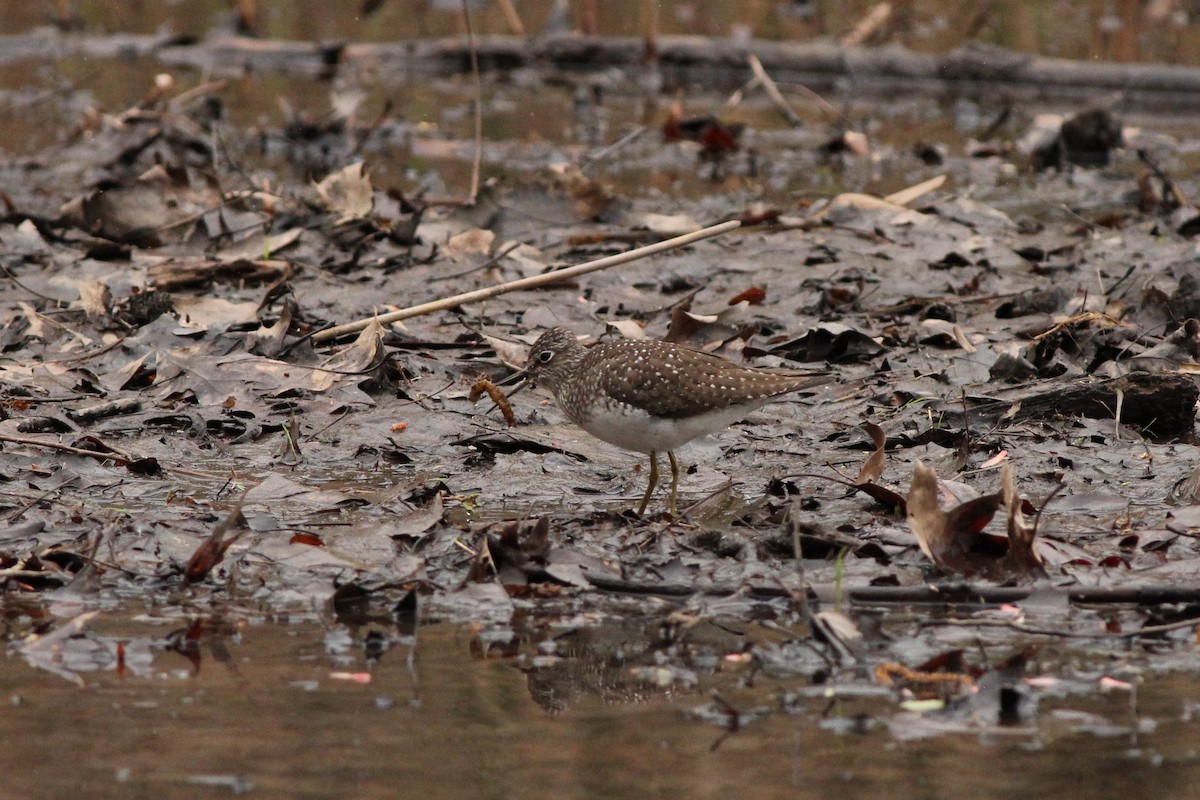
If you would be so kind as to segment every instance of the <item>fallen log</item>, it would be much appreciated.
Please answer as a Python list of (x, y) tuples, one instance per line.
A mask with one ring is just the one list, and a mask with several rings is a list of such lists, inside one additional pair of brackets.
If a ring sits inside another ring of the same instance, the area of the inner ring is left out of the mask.
[[(785, 93), (791, 84), (826, 93), (850, 87), (861, 96), (1003, 94), (1014, 100), (1084, 104), (1103, 95), (1122, 94), (1122, 111), (1194, 112), (1200, 109), (1200, 68), (1161, 64), (1081, 61), (1032, 55), (974, 42), (944, 54), (919, 53), (897, 46), (880, 48), (846, 47), (829, 40), (801, 42), (721, 39), (695, 36), (660, 36), (655, 43), (654, 65), (671, 84), (699, 84), (728, 91), (744, 84), (751, 76), (747, 58), (753, 54)], [(192, 41), (166, 36), (81, 36), (42, 30), (0, 38), (0, 64), (36, 57), (59, 59), (75, 53), (98, 58), (152, 58), (165, 65), (187, 66), (220, 74), (237, 74), (245, 71), (329, 75), (343, 68), (373, 67), (380, 76), (404, 80), (416, 75), (449, 75), (470, 73), (471, 51), (465, 38), (369, 43), (307, 42), (216, 36)], [(534, 39), (512, 36), (476, 36), (475, 44), (482, 72), (540, 67), (584, 74), (616, 67), (639, 71), (646, 68), (646, 44), (641, 38), (561, 35)]]
[[(1170, 111), (1200, 110), (1200, 69), (1160, 64), (1130, 64), (1077, 61), (1039, 56), (973, 43), (944, 54), (922, 54), (897, 46), (882, 48), (844, 47), (834, 42), (739, 41), (693, 36), (663, 36), (656, 39), (657, 66), (669, 84), (696, 84), (728, 90), (743, 85), (750, 76), (747, 57), (754, 54), (781, 89), (795, 83), (818, 92), (833, 92), (852, 82), (855, 93), (892, 97), (896, 92), (939, 95), (1005, 92), (1012, 99), (1086, 103), (1104, 94), (1123, 93), (1123, 110)], [(644, 40), (632, 37), (588, 37), (564, 35), (535, 40), (506, 36), (478, 37), (476, 43), (481, 71), (501, 71), (537, 66), (581, 73), (618, 67), (642, 70), (647, 60)], [(427, 41), (349, 44), (339, 52), (342, 65), (373, 64), (384, 74), (462, 74), (470, 72), (470, 50), (464, 38)], [(211, 45), (217, 51), (197, 65), (212, 68), (243, 62), (248, 67), (266, 55), (275, 68), (295, 62), (296, 54), (280, 42), (264, 49), (261, 42), (227, 39)], [(159, 51), (159, 58), (169, 63), (188, 52), (203, 55), (204, 42), (187, 48), (171, 47)], [(311, 52), (310, 59), (329, 59), (329, 46), (304, 44)]]
[[(1056, 385), (1038, 384), (1036, 392), (1006, 396), (1002, 399), (984, 399), (968, 398), (970, 422), (986, 421), (993, 425), (1008, 413), (1014, 421), (1045, 420), (1079, 416), (1096, 419), (1119, 419), (1122, 424), (1139, 428), (1152, 437), (1170, 439), (1189, 435), (1195, 426), (1200, 388), (1191, 376), (1175, 373), (1134, 372), (1121, 377), (1103, 380), (1087, 379), (1060, 382)], [(961, 420), (962, 405), (947, 401), (941, 409), (948, 420)]]

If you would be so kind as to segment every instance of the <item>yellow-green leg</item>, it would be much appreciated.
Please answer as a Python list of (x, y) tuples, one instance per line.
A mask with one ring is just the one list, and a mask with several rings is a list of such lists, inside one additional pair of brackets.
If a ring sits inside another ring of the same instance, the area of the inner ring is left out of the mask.
[(679, 466), (673, 451), (668, 451), (668, 455), (672, 472), (671, 490), (670, 497), (670, 512), (672, 516), (677, 516), (677, 490), (679, 478)]
[[(657, 453), (651, 451), (650, 455), (650, 469), (648, 486), (640, 504), (637, 512), (639, 516), (643, 515), (650, 498), (657, 484), (659, 476), (658, 472)], [(674, 456), (671, 455), (672, 463), (674, 466)]]

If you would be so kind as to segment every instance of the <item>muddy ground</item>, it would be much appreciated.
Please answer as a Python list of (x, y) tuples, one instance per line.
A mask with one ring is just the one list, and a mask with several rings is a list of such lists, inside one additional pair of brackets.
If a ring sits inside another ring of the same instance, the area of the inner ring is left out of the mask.
[[(10, 653), (75, 683), (223, 641), (246, 621), (290, 616), (321, 620), (367, 666), (433, 623), (469, 624), (475, 653), (519, 665), (538, 704), (560, 714), (587, 692), (622, 701), (709, 685), (716, 674), (744, 688), (765, 677), (790, 688), (773, 708), (745, 709), (728, 683), (700, 718), (730, 731), (818, 698), (889, 698), (878, 712), (904, 733), (1036, 725), (1038, 696), (1132, 690), (1141, 669), (1195, 669), (1200, 480), (1194, 427), (1200, 357), (1200, 231), (1195, 130), (1126, 119), (1119, 108), (1079, 119), (1104, 142), (1088, 150), (1056, 139), (1062, 119), (981, 99), (858, 105), (842, 117), (811, 106), (794, 127), (758, 92), (732, 107), (693, 89), (682, 113), (721, 109), (696, 138), (668, 136), (672, 97), (631, 72), (591, 84), (535, 73), (485, 75), (481, 188), (471, 199), (473, 90), (467, 77), (436, 79), (397, 110), (338, 83), (312, 81), (294, 107), (312, 107), (314, 91), (335, 99), (328, 109), (232, 124), (227, 85), (187, 73), (154, 81), (149, 70), (136, 105), (77, 110), (69, 93), (49, 117), (75, 121), (0, 166), (6, 211), (0, 223), (1, 563)], [(757, 366), (827, 371), (831, 382), (682, 448), (681, 513), (670, 515), (661, 489), (643, 518), (633, 512), (646, 481), (644, 458), (600, 443), (571, 424), (542, 389), (513, 396), (511, 425), (473, 385), (510, 376), (537, 334), (554, 325), (592, 337), (664, 337)], [(737, 230), (581, 277), (328, 338), (330, 327), (612, 255), (735, 218)], [(137, 615), (148, 610), (179, 625), (171, 636), (138, 630)], [(716, 134), (748, 120), (735, 149)]]

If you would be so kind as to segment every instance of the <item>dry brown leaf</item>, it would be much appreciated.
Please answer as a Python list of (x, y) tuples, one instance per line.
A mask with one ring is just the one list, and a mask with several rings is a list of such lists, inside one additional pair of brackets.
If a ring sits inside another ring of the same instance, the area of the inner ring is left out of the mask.
[(875, 424), (870, 422), (859, 425), (870, 437), (874, 445), (875, 449), (864, 464), (854, 482), (858, 484), (862, 484), (875, 481), (882, 475), (885, 463), (885, 454), (886, 436), (882, 428)]
[(938, 478), (932, 469), (919, 462), (915, 466), (907, 503), (908, 521), (922, 551), (938, 566), (951, 571), (969, 575), (988, 570), (1005, 557), (1008, 550), (1007, 542), (1001, 537), (990, 536), (982, 533), (983, 529), (991, 520), (1003, 499), (999, 493), (975, 498), (959, 505), (947, 512), (940, 506)]
[(366, 172), (364, 163), (360, 161), (349, 165), (338, 171), (330, 174), (315, 185), (316, 191), (330, 212), (338, 215), (336, 222), (341, 223), (369, 216), (374, 208), (373, 190), (370, 179)]

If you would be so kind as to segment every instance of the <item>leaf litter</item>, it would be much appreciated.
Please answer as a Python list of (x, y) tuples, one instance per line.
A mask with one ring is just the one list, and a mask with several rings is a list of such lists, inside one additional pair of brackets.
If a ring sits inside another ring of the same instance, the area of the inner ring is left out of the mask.
[[(778, 182), (800, 184), (787, 158), (860, 190), (855, 174), (885, 157), (921, 180), (887, 198), (852, 190), (813, 201), (775, 192), (776, 207), (755, 206), (755, 176), (737, 158), (744, 125), (669, 112), (662, 141), (628, 140), (621, 165), (701, 174), (707, 193), (689, 198), (620, 187), (603, 160), (537, 163), (489, 182), (474, 206), (443, 198), (386, 169), (386, 146), (333, 147), (343, 163), (318, 163), (302, 145), (255, 153), (252, 133), (218, 125), (203, 103), (174, 103), (159, 89), (137, 108), (89, 119), (87, 131), (40, 156), (86, 177), (59, 210), (18, 193), (1, 223), (3, 287), (0, 574), (11, 597), (74, 605), (75, 613), (32, 621), (19, 650), (29, 664), (80, 684), (89, 670), (126, 668), (131, 645), (91, 632), (98, 614), (134, 599), (193, 623), (166, 644), (199, 665), (203, 623), (267, 610), (416, 625), (470, 623), (479, 643), (551, 682), (580, 630), (627, 624), (625, 669), (544, 701), (560, 713), (581, 690), (628, 698), (643, 692), (697, 692), (698, 675), (737, 675), (746, 700), (719, 695), (693, 713), (732, 734), (772, 713), (822, 715), (817, 704), (895, 700), (887, 725), (896, 736), (1034, 726), (1042, 694), (1126, 689), (1114, 678), (1197, 646), (1195, 428), (1200, 331), (1192, 178), (1171, 179), (1172, 153), (1138, 164), (1132, 142), (1108, 168), (1079, 168), (1073, 144), (1054, 143), (1037, 162), (1058, 171), (1018, 173), (1003, 153), (917, 165), (858, 135), (837, 148), (810, 129), (804, 155), (760, 147), (754, 159)], [(743, 423), (685, 447), (682, 512), (633, 515), (640, 460), (588, 438), (541, 394), (506, 397), (499, 390), (538, 332), (555, 324), (594, 336), (663, 337), (762, 366), (822, 368), (835, 378), (810, 398), (768, 406)], [(743, 223), (724, 235), (624, 265), (395, 322), (385, 314), (658, 242), (732, 219)], [(1072, 683), (1053, 666), (1079, 656), (1121, 664)], [(789, 687), (770, 708), (756, 701), (755, 682), (769, 677)], [(359, 134), (345, 118), (319, 134), (344, 146)], [(1141, 190), (1115, 217), (1095, 200)], [(336, 337), (331, 327), (358, 320), (359, 332)], [(518, 653), (526, 636), (543, 642), (536, 654)], [(39, 180), (68, 183), (60, 166)], [(220, 99), (218, 84), (190, 96)]]

